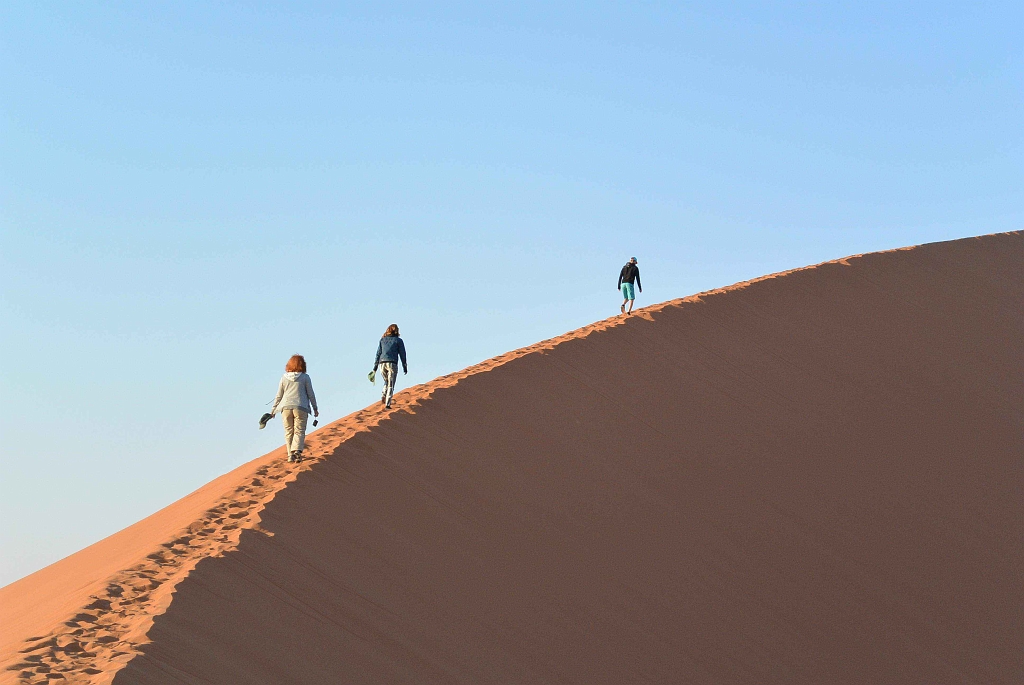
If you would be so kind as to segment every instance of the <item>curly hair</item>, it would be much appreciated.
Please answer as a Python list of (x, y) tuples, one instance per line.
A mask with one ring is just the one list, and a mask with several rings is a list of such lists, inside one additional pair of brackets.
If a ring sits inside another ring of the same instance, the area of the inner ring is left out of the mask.
[(384, 333), (384, 337), (395, 337), (399, 336), (399, 329), (397, 324), (391, 324)]
[(285, 368), (286, 372), (300, 372), (305, 373), (307, 369), (306, 362), (302, 355), (293, 355), (288, 361)]

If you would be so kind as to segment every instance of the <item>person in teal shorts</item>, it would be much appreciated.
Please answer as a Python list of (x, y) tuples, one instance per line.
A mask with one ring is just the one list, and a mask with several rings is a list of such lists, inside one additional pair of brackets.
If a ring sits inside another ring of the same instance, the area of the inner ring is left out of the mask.
[(631, 257), (620, 272), (617, 288), (621, 291), (624, 300), (619, 310), (624, 314), (630, 314), (632, 310), (635, 298), (634, 283), (637, 290), (642, 293), (642, 287), (640, 279), (640, 275), (636, 257)]

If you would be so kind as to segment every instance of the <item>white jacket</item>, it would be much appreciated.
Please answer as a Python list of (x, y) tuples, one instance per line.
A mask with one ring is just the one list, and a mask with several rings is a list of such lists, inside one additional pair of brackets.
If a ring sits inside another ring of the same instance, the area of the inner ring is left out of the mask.
[(275, 400), (270, 413), (275, 414), (281, 410), (290, 408), (302, 410), (309, 414), (311, 405), (313, 410), (319, 411), (309, 375), (301, 372), (286, 372), (281, 379)]

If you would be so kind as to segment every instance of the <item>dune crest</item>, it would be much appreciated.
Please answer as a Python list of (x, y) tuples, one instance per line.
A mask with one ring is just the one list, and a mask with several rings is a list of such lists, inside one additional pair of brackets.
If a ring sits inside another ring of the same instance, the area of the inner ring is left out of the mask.
[(400, 392), (388, 413), (371, 406), (322, 428), (308, 437), (310, 459), (297, 467), (283, 462), (283, 449), (254, 460), (138, 524), (0, 590), (0, 683), (83, 682), (632, 682), (1013, 682), (1024, 677), (1024, 627), (1019, 608), (1024, 438), (1024, 233), (1016, 232), (855, 256), (763, 277), (613, 317)]

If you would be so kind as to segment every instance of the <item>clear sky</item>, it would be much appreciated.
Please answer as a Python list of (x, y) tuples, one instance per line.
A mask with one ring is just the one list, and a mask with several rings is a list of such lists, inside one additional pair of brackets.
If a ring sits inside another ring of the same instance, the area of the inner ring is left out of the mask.
[(390, 322), (400, 323), (411, 357), (403, 388), (619, 312), (615, 278), (627, 257), (638, 256), (644, 285), (640, 306), (773, 272), (860, 252), (1022, 228), (1024, 212), (1024, 3), (1011, 2), (457, 3), (7, 2), (0, 4), (0, 208), (2, 440), (0, 444), (0, 586), (128, 525), (282, 441), (279, 420), (262, 433), (255, 427), (291, 353), (305, 354), (325, 419), (332, 420), (374, 402), (376, 389), (366, 381), (378, 338)]

